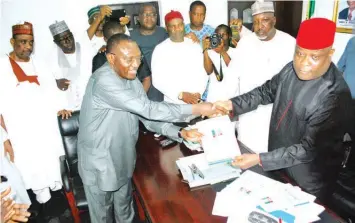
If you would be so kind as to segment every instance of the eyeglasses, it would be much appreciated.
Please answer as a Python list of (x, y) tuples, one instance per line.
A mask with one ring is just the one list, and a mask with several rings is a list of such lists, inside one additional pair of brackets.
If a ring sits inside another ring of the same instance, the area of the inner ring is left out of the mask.
[[(131, 65), (134, 63), (132, 62), (141, 63), (143, 59), (143, 55), (142, 55), (138, 57), (131, 57), (121, 56), (120, 59), (123, 59), (127, 65)], [(116, 56), (118, 56), (114, 53), (108, 53)]]
[(141, 14), (141, 15), (146, 18), (149, 17), (156, 17), (157, 15), (157, 13), (145, 13)]

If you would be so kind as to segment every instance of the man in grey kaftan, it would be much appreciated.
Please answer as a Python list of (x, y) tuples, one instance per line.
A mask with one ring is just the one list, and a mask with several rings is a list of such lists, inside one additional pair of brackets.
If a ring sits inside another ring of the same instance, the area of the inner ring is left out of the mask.
[[(179, 134), (180, 128), (170, 123), (150, 121), (150, 120), (176, 122), (174, 121), (186, 121), (192, 114), (197, 115), (212, 111), (212, 104), (184, 105), (178, 105), (154, 102), (148, 99), (141, 83), (135, 76), (141, 54), (136, 43), (124, 34), (116, 34), (109, 39), (107, 46), (107, 56), (108, 62), (96, 71), (89, 80), (83, 100), (80, 117), (80, 127), (78, 139), (79, 172), (84, 184), (85, 192), (88, 200), (91, 219), (91, 222), (112, 222), (113, 217), (112, 212), (113, 208), (116, 222), (132, 222), (134, 215), (131, 191), (131, 179), (135, 167), (136, 155), (135, 147), (138, 137), (138, 120), (142, 121), (148, 130), (167, 136), (172, 139), (181, 142), (183, 133)], [(126, 64), (122, 58), (130, 58)]]

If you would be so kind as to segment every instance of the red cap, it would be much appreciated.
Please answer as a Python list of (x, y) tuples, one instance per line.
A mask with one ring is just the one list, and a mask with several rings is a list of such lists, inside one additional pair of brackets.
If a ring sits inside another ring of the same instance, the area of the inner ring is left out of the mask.
[(314, 50), (324, 49), (333, 45), (336, 29), (336, 25), (333, 21), (323, 18), (311, 18), (313, 19), (306, 20), (301, 23), (298, 33), (296, 42), (298, 46), (305, 49)]
[(174, 19), (178, 18), (183, 20), (182, 14), (178, 11), (171, 10), (171, 12), (167, 13), (165, 17), (165, 24), (166, 24), (173, 19)]
[(33, 35), (33, 28), (32, 24), (28, 22), (24, 22), (24, 24), (17, 24), (12, 26), (12, 33), (13, 35), (22, 34)]

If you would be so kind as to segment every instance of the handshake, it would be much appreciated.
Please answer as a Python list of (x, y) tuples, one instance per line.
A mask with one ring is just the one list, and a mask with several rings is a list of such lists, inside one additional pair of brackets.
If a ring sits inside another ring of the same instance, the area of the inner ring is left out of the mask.
[[(193, 112), (192, 110), (193, 115), (200, 115), (204, 117), (209, 117), (211, 118), (224, 115), (228, 115), (231, 110), (232, 112), (232, 103), (229, 99), (228, 101), (218, 101), (214, 103), (205, 103), (193, 104), (192, 106)], [(203, 135), (196, 129), (187, 130), (184, 129), (181, 131), (181, 135), (184, 140), (194, 142), (200, 142)]]
[(218, 101), (214, 103), (206, 103), (194, 104), (192, 108), (193, 108), (193, 114), (196, 115), (200, 115), (204, 117), (210, 117), (210, 118), (223, 115), (228, 115), (231, 110), (232, 112), (233, 106), (232, 108), (232, 103), (229, 99), (228, 101)]

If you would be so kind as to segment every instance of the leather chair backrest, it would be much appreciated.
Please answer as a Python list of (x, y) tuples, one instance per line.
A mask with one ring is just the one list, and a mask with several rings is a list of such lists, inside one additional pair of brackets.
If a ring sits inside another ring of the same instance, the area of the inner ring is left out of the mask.
[(77, 142), (77, 136), (79, 129), (79, 121), (80, 111), (77, 111), (73, 112), (71, 117), (67, 119), (63, 119), (59, 116), (58, 119), (59, 129), (61, 134), (64, 147), (69, 170), (70, 172), (71, 177), (78, 175), (78, 169)]

